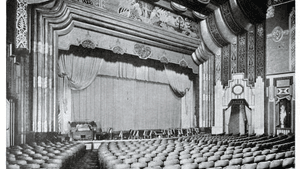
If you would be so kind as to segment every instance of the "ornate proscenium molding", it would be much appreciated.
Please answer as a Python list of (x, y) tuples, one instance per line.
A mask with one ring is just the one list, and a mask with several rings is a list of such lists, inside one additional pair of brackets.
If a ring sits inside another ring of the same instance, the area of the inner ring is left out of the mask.
[(199, 65), (203, 63), (209, 59), (211, 57), (213, 57), (213, 53), (210, 52), (209, 49), (208, 49), (203, 41), (201, 41), (199, 46), (196, 50), (192, 55), (192, 57), (194, 61), (197, 65)]
[(221, 10), (222, 15), (226, 24), (231, 31), (236, 35), (240, 34), (244, 31), (243, 27), (242, 27), (235, 21), (232, 10), (231, 9), (229, 1), (228, 1), (222, 5), (221, 6), (220, 8)]
[(222, 35), (220, 32), (220, 31), (217, 26), (216, 20), (214, 14), (210, 14), (207, 19), (207, 23), (208, 29), (210, 33), (211, 34), (214, 41), (219, 47), (222, 47), (228, 45), (229, 43)]
[(121, 46), (121, 44), (119, 39), (117, 39), (116, 43), (114, 45), (110, 45), (110, 48), (114, 53), (123, 55), (123, 54), (127, 52), (127, 50), (125, 47), (125, 51)]
[(140, 57), (138, 58), (145, 59), (146, 59), (151, 56), (152, 52), (150, 47), (148, 46), (144, 46), (146, 45), (136, 43), (134, 46), (134, 53), (135, 53)]
[(183, 57), (179, 62), (179, 64), (180, 66), (185, 68), (188, 67), (188, 64), (184, 59)]
[(77, 39), (78, 43), (78, 45), (80, 45), (85, 48), (89, 48), (94, 49), (99, 45), (95, 43), (94, 43), (90, 35), (88, 30), (86, 36), (86, 39), (81, 40), (79, 39)]

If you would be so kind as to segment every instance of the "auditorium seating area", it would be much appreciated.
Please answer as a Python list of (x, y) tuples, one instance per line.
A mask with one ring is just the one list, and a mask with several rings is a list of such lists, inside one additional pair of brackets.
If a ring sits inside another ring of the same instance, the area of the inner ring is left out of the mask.
[(82, 157), (85, 153), (86, 147), (84, 144), (73, 142), (57, 142), (53, 143), (49, 141), (47, 142), (42, 142), (38, 143), (36, 142), (32, 142), (28, 144), (18, 145), (11, 147), (7, 148), (6, 156), (7, 158), (6, 162), (7, 169), (18, 169), (22, 168), (26, 169), (43, 168), (60, 169), (58, 168), (69, 169), (72, 164)]
[(198, 135), (196, 136), (188, 136), (184, 137), (167, 139), (135, 140), (125, 141), (109, 142), (101, 144), (98, 150), (98, 155), (100, 167), (108, 169), (112, 168), (116, 169), (135, 168), (165, 168), (174, 169), (178, 168), (187, 169), (206, 168), (247, 169), (260, 169), (291, 168), (295, 168), (295, 139), (293, 135), (265, 136), (267, 135), (254, 136), (256, 135), (248, 136), (210, 135)]

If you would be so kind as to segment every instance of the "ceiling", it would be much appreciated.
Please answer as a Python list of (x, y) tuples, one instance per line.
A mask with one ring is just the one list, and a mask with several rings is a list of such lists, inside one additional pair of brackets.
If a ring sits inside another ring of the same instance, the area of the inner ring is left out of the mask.
[(206, 61), (206, 60), (213, 55), (219, 55), (221, 51), (221, 48), (227, 45), (236, 43), (237, 36), (249, 30), (256, 24), (262, 23), (266, 17), (266, 13), (268, 5), (268, 0), (146, 0), (149, 2), (166, 9), (199, 22), (201, 38), (201, 43), (192, 55), (193, 60), (199, 65)]

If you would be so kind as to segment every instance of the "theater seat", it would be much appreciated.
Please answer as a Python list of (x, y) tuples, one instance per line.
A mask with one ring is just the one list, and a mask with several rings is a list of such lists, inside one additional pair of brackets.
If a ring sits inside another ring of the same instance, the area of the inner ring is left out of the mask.
[(218, 156), (212, 156), (208, 157), (207, 161), (216, 161), (220, 160), (220, 156), (216, 155)]
[(232, 155), (230, 154), (226, 154), (228, 155), (224, 155), (219, 158), (222, 160), (227, 160), (225, 159), (230, 160), (232, 159)]
[(242, 158), (237, 158), (235, 159), (231, 159), (229, 162), (230, 167), (232, 165), (241, 165), (243, 160)]
[(219, 160), (215, 162), (214, 166), (217, 167), (224, 167), (228, 165), (229, 164), (229, 160)]
[(242, 158), (244, 154), (242, 153), (237, 153), (239, 154), (235, 154), (231, 157), (234, 159), (235, 158)]
[(243, 154), (243, 158), (253, 156), (253, 153), (251, 152), (246, 152)]
[(138, 168), (143, 168), (147, 167), (147, 163), (141, 162), (136, 162), (131, 164), (131, 168), (137, 168), (140, 169)]
[(181, 169), (197, 169), (198, 167), (198, 165), (194, 163), (188, 163), (183, 165), (182, 164)]
[(175, 159), (171, 159), (173, 160), (168, 160), (164, 161), (164, 165), (166, 166), (170, 165), (174, 165), (179, 164), (179, 160)]
[(36, 164), (27, 164), (20, 167), (23, 169), (35, 169), (40, 168), (40, 165)]
[(275, 159), (281, 159), (285, 157), (285, 153), (283, 152), (279, 153), (277, 153)]
[(279, 160), (274, 160), (270, 162), (270, 164), (269, 168), (272, 169), (281, 169), (282, 168), (282, 164), (283, 160), (281, 159), (277, 159)]
[(285, 158), (293, 157), (294, 155), (294, 151), (289, 151), (285, 152)]
[(256, 169), (269, 169), (270, 161), (262, 161), (264, 162), (259, 162), (257, 165)]
[(188, 159), (184, 159), (180, 160), (180, 163), (181, 165), (189, 163), (193, 163), (194, 161), (194, 160), (190, 158)]
[(267, 156), (266, 154), (265, 161), (271, 161), (275, 159), (276, 155), (277, 154), (268, 154)]
[(265, 161), (265, 157), (267, 156), (263, 155), (258, 155), (260, 156), (256, 156), (254, 159), (254, 162), (257, 163), (262, 162), (260, 161)]
[(16, 164), (9, 164), (8, 166), (7, 164), (7, 169), (20, 169), (20, 166)]
[(291, 158), (287, 158), (283, 159), (282, 165), (282, 169), (283, 168), (293, 167), (294, 165), (294, 157), (289, 157)]
[(154, 166), (152, 167), (157, 166), (163, 166), (163, 161), (150, 161), (148, 164), (149, 167), (151, 167)]
[(174, 165), (171, 165), (163, 167), (163, 169), (181, 169), (180, 165), (178, 164)]
[(204, 169), (212, 167), (214, 167), (214, 162), (213, 161), (209, 161), (207, 162), (203, 162), (199, 164), (198, 168), (200, 169)]
[(202, 162), (206, 162), (207, 161), (207, 157), (198, 157), (194, 159), (194, 163), (198, 163), (198, 164)]
[(241, 169), (241, 166), (239, 165), (231, 165), (229, 166), (228, 166), (222, 169)]
[(243, 158), (242, 163), (243, 164), (247, 164), (255, 162), (254, 161), (254, 157), (252, 156), (253, 157), (249, 157)]
[(143, 169), (162, 169), (162, 167), (158, 166), (154, 166), (150, 167), (146, 167)]
[(256, 169), (257, 165), (257, 163), (252, 163), (250, 164), (246, 164), (242, 165), (241, 169)]

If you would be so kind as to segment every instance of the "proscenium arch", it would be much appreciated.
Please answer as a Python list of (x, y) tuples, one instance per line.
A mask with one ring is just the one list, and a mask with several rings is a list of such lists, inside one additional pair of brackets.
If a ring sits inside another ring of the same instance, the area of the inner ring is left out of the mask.
[[(32, 56), (33, 63), (32, 74), (33, 88), (32, 129), (36, 132), (41, 132), (58, 131), (58, 122), (59, 100), (58, 96), (57, 63), (59, 48), (58, 42), (60, 37), (69, 33), (76, 27), (95, 32), (129, 40), (179, 53), (191, 55), (199, 45), (199, 40), (194, 38), (188, 38), (187, 36), (166, 31), (160, 28), (155, 28), (140, 22), (134, 21), (117, 14), (109, 12), (103, 9), (85, 5), (80, 3), (61, 0), (51, 0), (46, 3), (30, 5), (31, 19), (31, 40), (30, 49)], [(194, 71), (193, 65), (187, 65)], [(192, 62), (196, 66), (198, 66)]]

